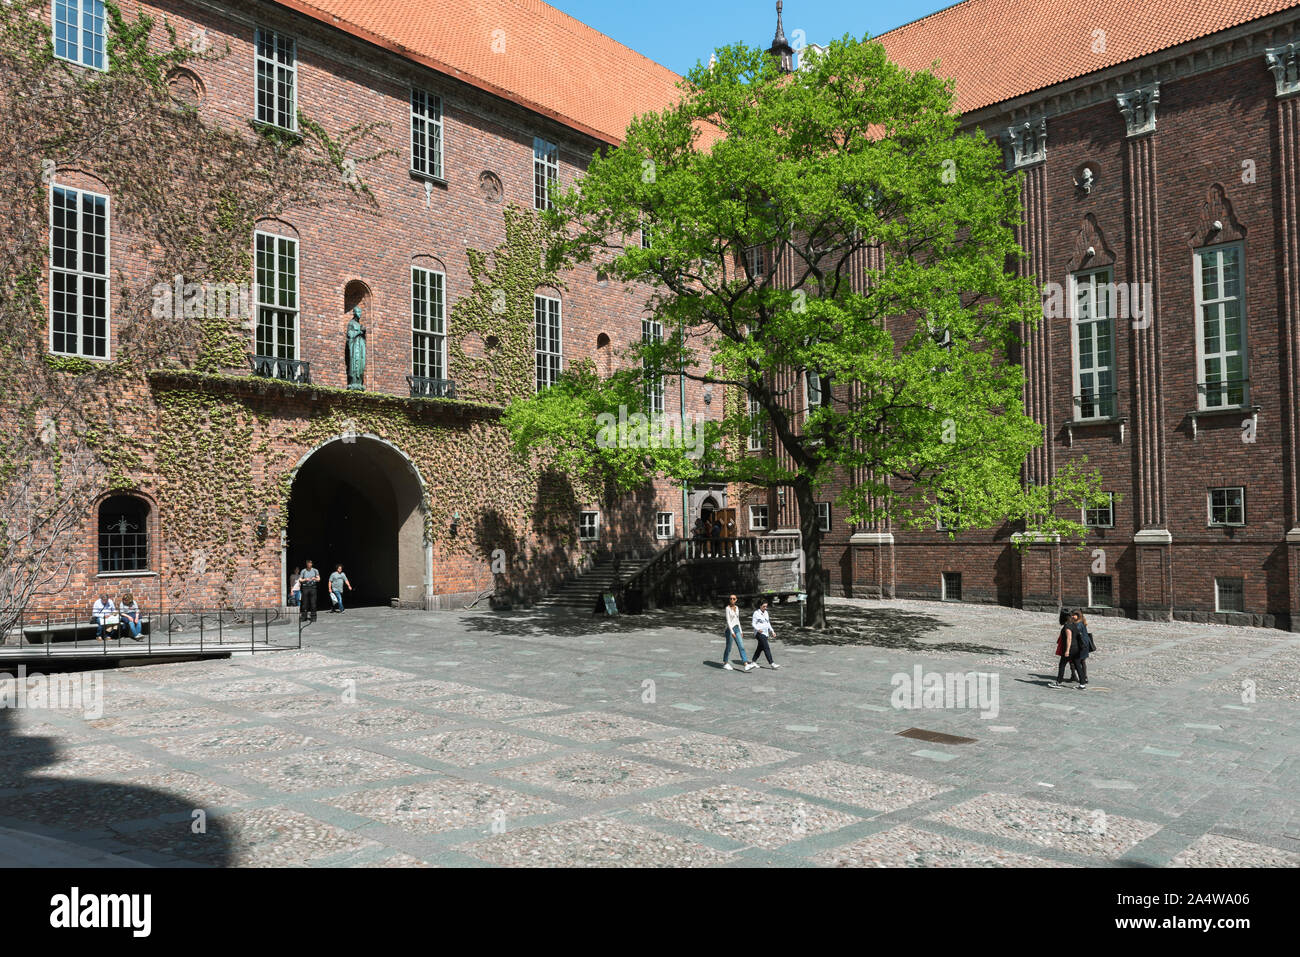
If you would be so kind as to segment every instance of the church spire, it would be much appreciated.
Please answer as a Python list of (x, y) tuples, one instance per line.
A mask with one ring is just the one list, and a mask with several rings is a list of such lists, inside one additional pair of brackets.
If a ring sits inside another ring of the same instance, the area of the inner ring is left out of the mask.
[(789, 44), (784, 33), (782, 18), (782, 12), (783, 4), (782, 0), (777, 0), (776, 6), (777, 12), (777, 20), (776, 31), (772, 45), (769, 49), (770, 54), (778, 58), (782, 72), (793, 72), (793, 49)]

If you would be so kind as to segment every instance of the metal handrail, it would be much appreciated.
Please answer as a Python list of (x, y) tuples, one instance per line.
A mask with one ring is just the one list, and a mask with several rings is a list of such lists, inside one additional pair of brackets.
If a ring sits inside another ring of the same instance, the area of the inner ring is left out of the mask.
[(454, 380), (448, 379), (424, 377), (409, 375), (407, 377), (411, 397), (448, 398), (453, 400), (456, 396), (456, 386)]
[[(118, 610), (119, 623), (105, 626), (105, 636), (102, 640), (97, 633), (101, 628), (90, 610), (79, 606), (36, 610), (0, 608), (0, 646), (42, 644), (46, 657), (52, 657), (56, 645), (70, 646), (74, 651), (79, 650), (83, 641), (96, 642), (104, 656), (110, 655), (110, 649), (135, 648), (142, 644), (146, 655), (165, 651), (175, 645), (193, 643), (184, 639), (192, 635), (197, 638), (201, 654), (208, 647), (227, 649), (246, 646), (249, 651), (302, 646), (302, 616), (284, 608), (163, 607), (156, 611), (140, 608), (141, 632), (139, 639), (132, 640)], [(293, 645), (272, 641), (271, 625), (291, 623), (296, 617), (297, 635)], [(58, 641), (55, 636), (70, 635), (70, 640)], [(247, 638), (242, 630), (245, 624), (248, 628)]]
[(268, 356), (254, 355), (248, 357), (254, 375), (258, 376), (307, 385), (310, 384), (310, 361), (294, 360)]

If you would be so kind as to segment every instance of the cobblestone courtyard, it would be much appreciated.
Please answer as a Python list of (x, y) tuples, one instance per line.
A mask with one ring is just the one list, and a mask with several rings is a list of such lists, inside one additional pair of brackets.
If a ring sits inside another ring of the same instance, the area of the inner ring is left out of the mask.
[[(802, 866), (1300, 866), (1300, 637), (1279, 631), (1097, 618), (1089, 690), (1054, 689), (1056, 616), (980, 606), (834, 601), (834, 630), (822, 637), (796, 631), (797, 607), (775, 609), (777, 670), (722, 671), (720, 612), (677, 610), (612, 620), (543, 612), (416, 613), (367, 608), (322, 618), (304, 633), (304, 650), (104, 671), (103, 715), (37, 709), (0, 710), (0, 864), (407, 866), (431, 865)], [(922, 671), (997, 675), (997, 714), (982, 717), (980, 707), (894, 708), (894, 679)], [(970, 743), (943, 743), (898, 736), (909, 727), (965, 737)]]

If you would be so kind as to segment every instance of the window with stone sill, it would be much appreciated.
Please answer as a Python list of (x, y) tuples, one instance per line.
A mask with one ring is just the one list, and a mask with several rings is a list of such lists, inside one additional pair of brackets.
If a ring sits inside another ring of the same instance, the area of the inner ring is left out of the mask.
[(1074, 361), (1073, 378), (1076, 422), (1114, 418), (1117, 414), (1117, 395), (1115, 371), (1114, 318), (1115, 291), (1111, 270), (1106, 268), (1073, 274), (1071, 278), (1073, 312), (1072, 316)]
[(296, 44), (295, 39), (275, 31), (258, 28), (255, 33), (256, 112), (255, 117), (258, 122), (297, 133)]
[(413, 172), (438, 179), (443, 179), (443, 118), (441, 98), (418, 89), (411, 89), (411, 168)]
[(579, 541), (594, 541), (599, 539), (599, 512), (593, 511), (584, 511), (580, 513), (579, 526)]
[(1242, 246), (1237, 243), (1197, 250), (1194, 261), (1199, 379), (1199, 410), (1225, 409), (1245, 406), (1248, 401), (1245, 307)]

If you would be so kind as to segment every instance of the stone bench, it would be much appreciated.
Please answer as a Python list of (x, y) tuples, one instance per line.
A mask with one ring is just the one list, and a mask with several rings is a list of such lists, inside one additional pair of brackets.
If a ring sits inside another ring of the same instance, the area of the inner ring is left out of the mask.
[[(23, 625), (21, 630), (24, 639), (30, 644), (43, 644), (51, 642), (82, 640), (96, 640), (99, 625), (88, 617), (85, 621), (67, 622), (35, 622)], [(141, 638), (150, 633), (150, 617), (141, 615)], [(116, 628), (121, 632), (121, 637), (128, 637), (123, 623)], [(106, 636), (110, 634), (113, 626), (106, 626)]]

